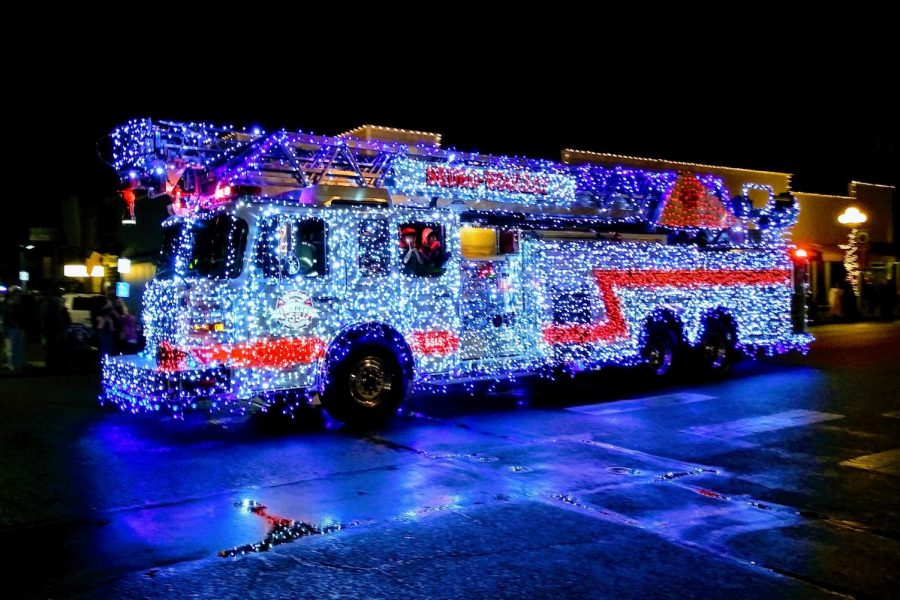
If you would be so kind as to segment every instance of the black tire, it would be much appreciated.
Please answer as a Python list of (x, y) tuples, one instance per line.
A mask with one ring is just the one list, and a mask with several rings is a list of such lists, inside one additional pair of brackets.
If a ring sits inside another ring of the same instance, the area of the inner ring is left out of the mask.
[(344, 359), (337, 363), (328, 366), (327, 377), (321, 400), (323, 406), (332, 417), (354, 427), (367, 427), (382, 424), (394, 415), (405, 396), (408, 382), (394, 351), (386, 346), (366, 342), (353, 347)]
[(654, 376), (658, 378), (666, 378), (671, 376), (677, 365), (680, 347), (677, 337), (671, 328), (661, 323), (655, 323), (648, 325), (641, 353), (642, 358), (646, 361), (645, 368)]
[(736, 334), (733, 327), (726, 321), (720, 318), (710, 318), (705, 323), (703, 332), (695, 348), (696, 358), (701, 371), (704, 375), (718, 378), (727, 375), (736, 358)]

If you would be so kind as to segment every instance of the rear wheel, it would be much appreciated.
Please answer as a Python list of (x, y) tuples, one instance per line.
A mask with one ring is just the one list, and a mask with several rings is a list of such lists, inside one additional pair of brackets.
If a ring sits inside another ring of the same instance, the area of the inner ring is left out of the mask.
[(642, 352), (642, 357), (646, 362), (646, 368), (656, 377), (664, 378), (670, 375), (674, 369), (679, 348), (677, 339), (673, 331), (668, 327), (662, 324), (652, 324), (648, 326)]
[(735, 360), (736, 335), (732, 326), (721, 319), (714, 318), (706, 321), (703, 333), (696, 348), (697, 356), (701, 370), (706, 374), (715, 377), (722, 377), (727, 374)]
[(327, 379), (321, 400), (324, 407), (332, 417), (353, 426), (369, 426), (381, 424), (394, 415), (406, 393), (407, 380), (396, 356), (391, 349), (375, 344), (366, 343), (352, 349), (342, 361), (328, 367)]

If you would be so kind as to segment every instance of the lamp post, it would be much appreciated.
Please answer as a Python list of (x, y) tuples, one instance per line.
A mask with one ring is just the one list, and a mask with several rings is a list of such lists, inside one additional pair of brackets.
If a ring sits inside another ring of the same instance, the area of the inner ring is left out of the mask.
[(25, 251), (33, 250), (35, 246), (29, 243), (30, 244), (19, 244), (19, 276), (21, 287), (24, 292), (27, 288), (27, 284), (30, 279), (30, 275), (28, 271), (25, 256)]
[(844, 266), (847, 274), (846, 276), (848, 281), (851, 285), (858, 299), (860, 295), (860, 249), (861, 243), (859, 226), (867, 221), (867, 215), (863, 213), (857, 208), (852, 206), (845, 209), (843, 213), (838, 216), (838, 222), (850, 228), (848, 236), (848, 243), (839, 247), (845, 250)]

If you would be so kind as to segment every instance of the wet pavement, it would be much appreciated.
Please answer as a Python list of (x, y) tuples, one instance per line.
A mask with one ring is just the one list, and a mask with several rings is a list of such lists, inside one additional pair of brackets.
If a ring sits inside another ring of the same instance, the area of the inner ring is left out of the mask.
[(739, 365), (728, 379), (712, 382), (680, 381), (663, 387), (632, 371), (616, 370), (559, 384), (524, 383), (412, 400), (392, 424), (376, 432), (351, 433), (315, 413), (290, 428), (239, 420), (177, 422), (118, 414), (93, 403), (97, 378), (81, 375), (0, 379), (0, 449), (0, 531), (7, 572), (36, 597), (143, 597), (196, 595), (202, 597), (544, 597), (555, 593), (573, 597), (888, 597), (900, 583), (900, 402), (897, 374), (900, 363), (900, 324), (865, 323), (819, 327), (812, 354)]

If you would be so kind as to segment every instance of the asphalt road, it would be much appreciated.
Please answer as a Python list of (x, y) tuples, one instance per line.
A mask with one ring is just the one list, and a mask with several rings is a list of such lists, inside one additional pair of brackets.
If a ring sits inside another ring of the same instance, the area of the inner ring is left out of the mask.
[(587, 597), (893, 597), (900, 584), (900, 416), (900, 323), (820, 326), (811, 355), (740, 364), (728, 379), (714, 382), (681, 381), (662, 386), (634, 372), (615, 370), (557, 385), (514, 384), (498, 389), (413, 399), (391, 426), (366, 434), (346, 432), (320, 415), (281, 430), (255, 421), (177, 422), (119, 414), (96, 404), (97, 378), (86, 376), (0, 378), (0, 526), (6, 587), (22, 585), (34, 597), (364, 597), (368, 598)]

